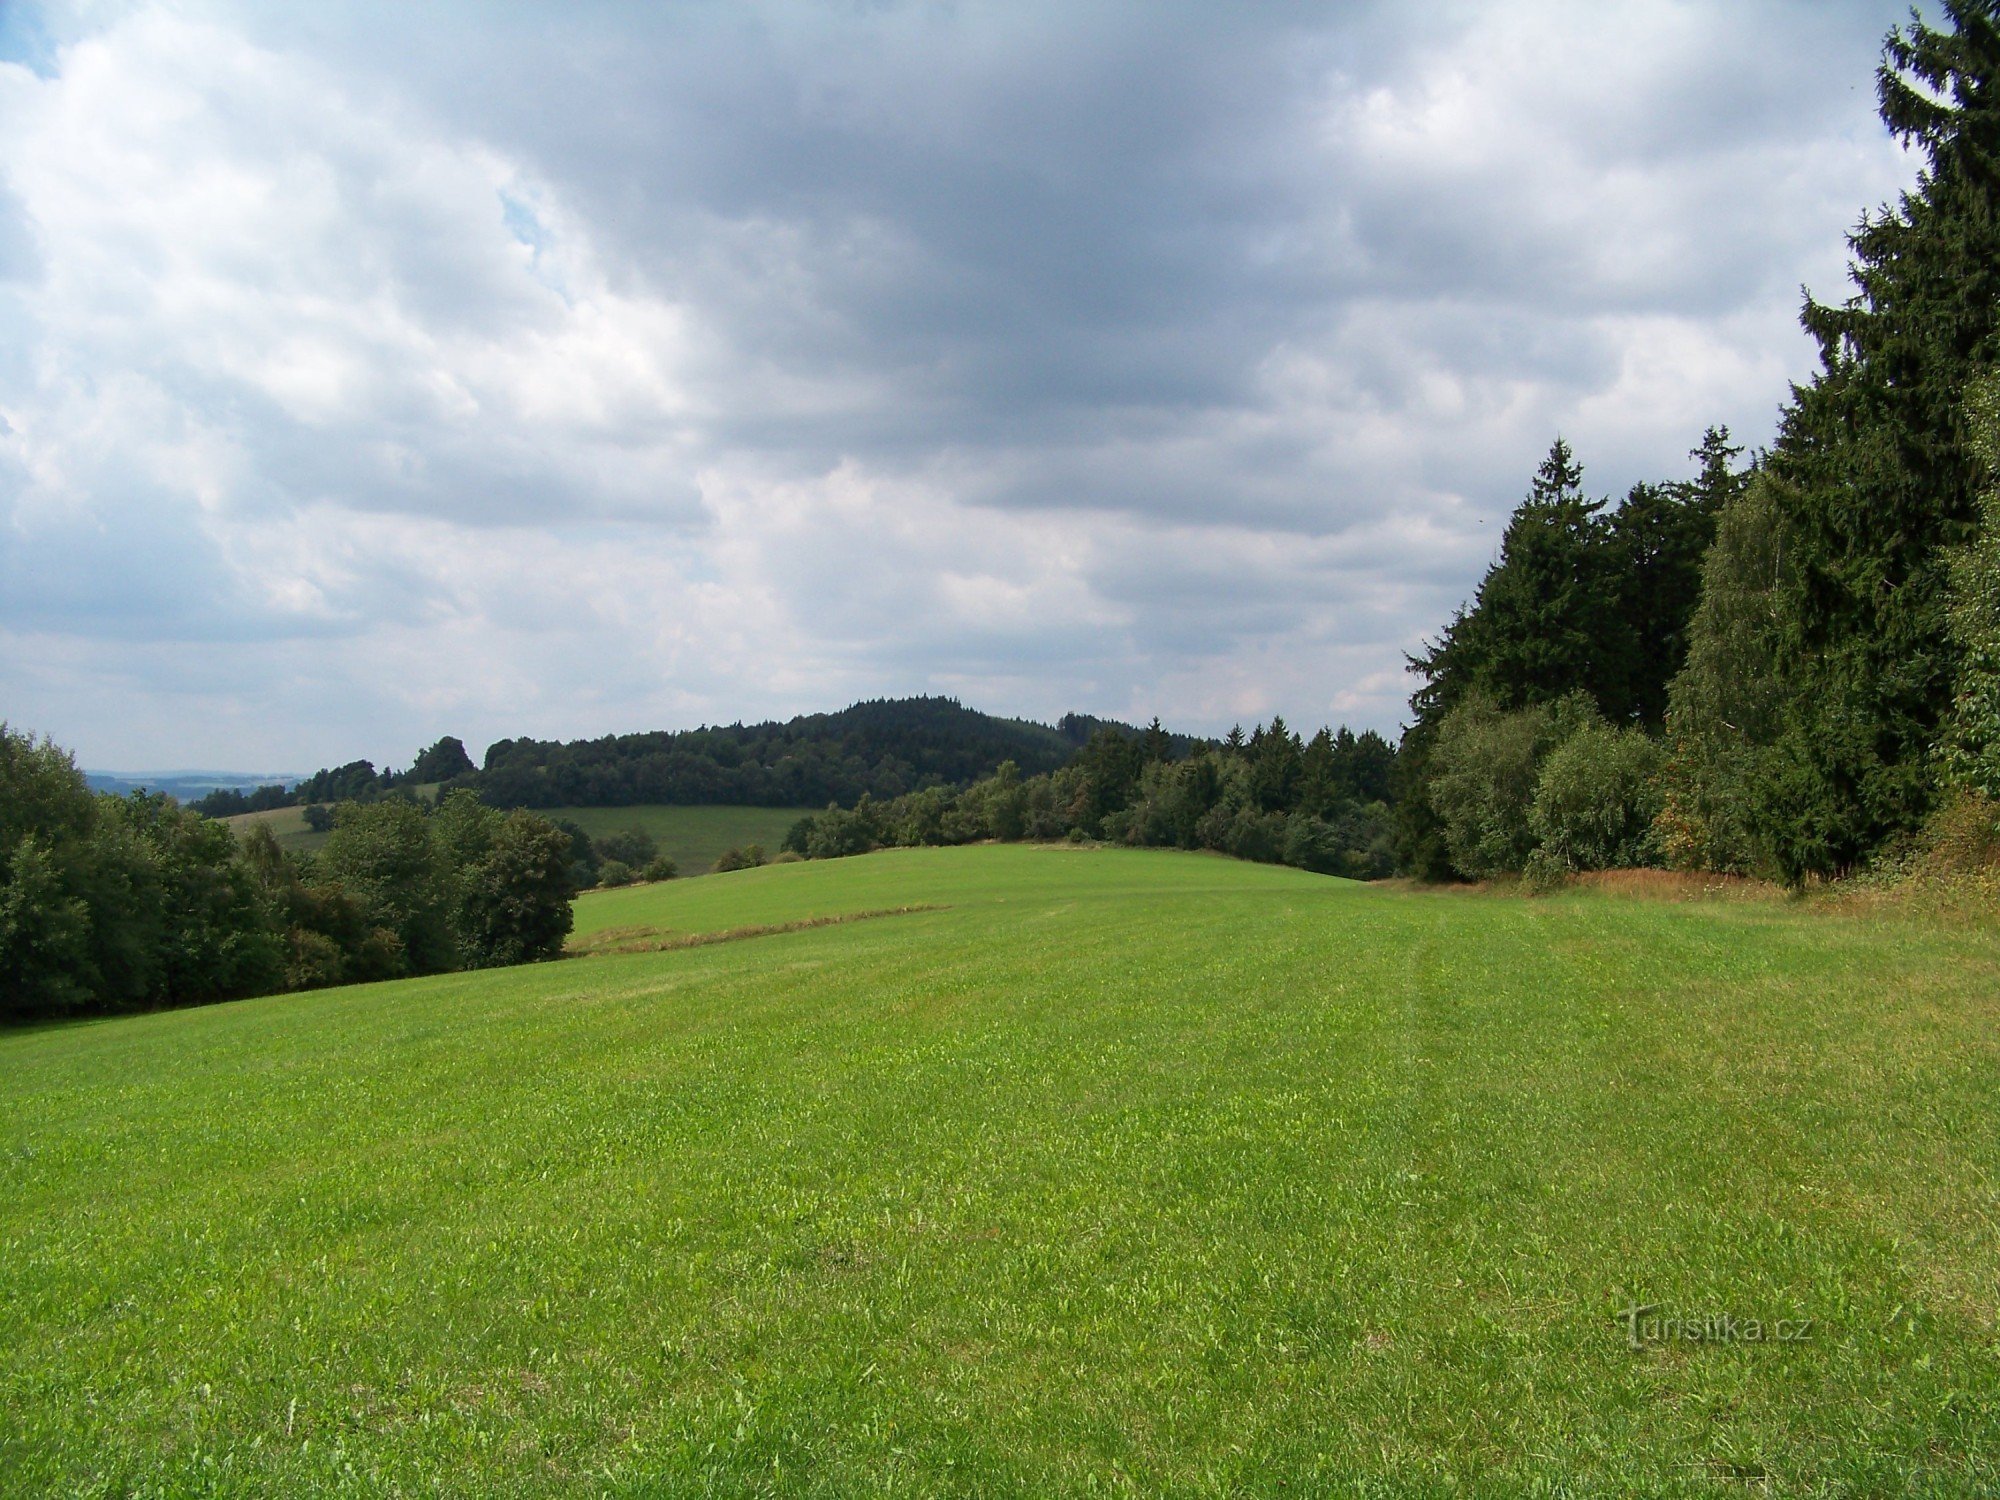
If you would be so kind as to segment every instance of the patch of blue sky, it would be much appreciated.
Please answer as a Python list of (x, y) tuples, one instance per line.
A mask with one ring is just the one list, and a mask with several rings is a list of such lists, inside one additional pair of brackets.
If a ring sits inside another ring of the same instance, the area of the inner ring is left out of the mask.
[(45, 25), (42, 7), (22, 0), (0, 0), (0, 61), (24, 66), (41, 78), (52, 78), (57, 72), (58, 50)]
[(555, 239), (530, 202), (503, 189), (499, 193), (503, 223), (511, 235), (531, 251), (530, 270), (535, 279), (569, 303), (573, 301), (567, 284), (551, 251)]

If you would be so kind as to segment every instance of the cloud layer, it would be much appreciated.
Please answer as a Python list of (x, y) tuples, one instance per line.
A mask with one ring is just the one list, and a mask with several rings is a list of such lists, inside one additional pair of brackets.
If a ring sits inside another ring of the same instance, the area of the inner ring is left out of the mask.
[(1676, 473), (1709, 422), (1759, 442), (1810, 353), (1795, 324), (1799, 284), (1840, 292), (1843, 230), (1912, 173), (1872, 116), (1871, 66), (1900, 5), (1481, 5), (1410, 20), (1404, 7), (269, 7), (213, 2), (14, 9), (0, 34), (0, 712), (110, 765), (402, 761), (439, 733), (576, 735), (831, 708), (858, 696), (945, 690), (989, 709), (1049, 718), (1071, 707), (1217, 730), (1271, 714), (1393, 729), (1403, 711), (1402, 656), (1468, 593), (1533, 465), (1560, 429), (1601, 492)]

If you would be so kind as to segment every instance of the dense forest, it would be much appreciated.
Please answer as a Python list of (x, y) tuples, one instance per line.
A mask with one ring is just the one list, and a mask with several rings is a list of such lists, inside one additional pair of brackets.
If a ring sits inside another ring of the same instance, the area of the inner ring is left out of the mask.
[[(420, 754), (408, 772), (379, 772), (365, 759), (318, 772), (290, 789), (273, 785), (248, 794), (223, 790), (195, 804), (198, 810), (217, 817), (277, 807), (379, 799), (401, 788), (439, 785), (470, 790), (495, 807), (549, 808), (654, 804), (818, 807), (830, 802), (851, 804), (865, 795), (881, 800), (937, 786), (966, 784), (1010, 760), (1033, 774), (1060, 768), (1106, 721), (1070, 714), (1053, 727), (979, 713), (947, 697), (865, 701), (836, 712), (796, 717), (790, 721), (629, 734), (566, 742), (505, 738), (488, 747), (483, 764), (475, 767), (460, 739), (448, 736)], [(1192, 741), (1176, 735), (1173, 742), (1184, 750)]]
[(1378, 734), (1323, 729), (1305, 741), (1278, 717), (1246, 737), (1237, 728), (1220, 744), (1176, 739), (1155, 722), (1143, 733), (1103, 724), (1070, 763), (1051, 773), (1026, 778), (1012, 762), (963, 790), (939, 786), (881, 803), (866, 797), (849, 810), (835, 806), (800, 820), (787, 835), (786, 849), (809, 858), (833, 857), (898, 845), (947, 845), (981, 840), (1101, 839), (1133, 845), (1203, 849), (1363, 879), (1387, 876), (1393, 869), (1394, 748)]
[(94, 794), (67, 752), (0, 724), (0, 1019), (18, 1020), (187, 1004), (356, 981), (522, 962), (557, 955), (571, 927), (572, 838), (535, 814), (498, 812), (465, 793), (451, 794), (431, 809), (403, 797), (341, 806), (324, 848), (309, 856), (284, 852), (264, 827), (240, 841), (230, 828), (158, 794)]
[(1524, 872), (1539, 879), (1607, 865), (1657, 863), (1801, 883), (1907, 859), (1949, 829), (1983, 828), (1992, 845), (2000, 747), (2000, 529), (1995, 528), (2000, 298), (2000, 34), (1992, 3), (1952, 3), (1949, 30), (1912, 22), (1890, 34), (1877, 81), (1882, 120), (1924, 160), (1916, 188), (1862, 221), (1849, 239), (1854, 294), (1836, 305), (1807, 298), (1802, 320), (1819, 345), (1820, 369), (1792, 392), (1772, 449), (1743, 464), (1721, 429), (1706, 435), (1691, 480), (1635, 487), (1618, 508), (1585, 496), (1580, 468), (1560, 439), (1537, 474), (1473, 600), (1410, 665), (1422, 680), (1401, 750), (1398, 856), (1410, 872), (1433, 878)]

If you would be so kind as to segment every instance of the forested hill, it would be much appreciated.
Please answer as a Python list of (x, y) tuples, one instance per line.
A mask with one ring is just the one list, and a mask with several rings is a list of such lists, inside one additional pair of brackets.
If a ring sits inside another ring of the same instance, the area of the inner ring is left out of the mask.
[(881, 800), (933, 786), (964, 784), (988, 775), (1003, 762), (1013, 761), (1027, 776), (1053, 770), (1070, 760), (1097, 721), (1074, 720), (1060, 728), (986, 715), (946, 697), (866, 701), (837, 712), (803, 716), (781, 723), (706, 727), (680, 732), (650, 732), (567, 742), (509, 738), (489, 747), (482, 768), (450, 783), (470, 787), (491, 805), (535, 807), (719, 803), (811, 807), (854, 804), (864, 793)]

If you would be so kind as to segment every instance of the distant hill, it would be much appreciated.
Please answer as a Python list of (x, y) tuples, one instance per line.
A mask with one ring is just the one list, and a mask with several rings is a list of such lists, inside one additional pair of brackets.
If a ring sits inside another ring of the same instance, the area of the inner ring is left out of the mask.
[[(372, 800), (407, 789), (428, 797), (455, 788), (471, 789), (490, 805), (549, 809), (724, 805), (772, 808), (823, 808), (832, 802), (851, 807), (865, 794), (881, 801), (938, 786), (961, 786), (985, 777), (1010, 760), (1028, 777), (1061, 768), (1101, 730), (1140, 737), (1141, 727), (1083, 714), (1068, 713), (1054, 726), (982, 713), (946, 697), (865, 700), (842, 710), (748, 725), (742, 723), (564, 741), (504, 739), (492, 744), (476, 767), (458, 740), (448, 736), (420, 754), (408, 772), (381, 771), (364, 759), (306, 776), (256, 777), (216, 773), (176, 773), (144, 784), (173, 793), (212, 817), (244, 816), (300, 805)], [(1191, 735), (1167, 733), (1171, 755), (1180, 758), (1206, 742)], [(138, 782), (104, 789), (130, 792)]]
[(1011, 759), (1027, 776), (1053, 770), (1067, 762), (1099, 721), (1065, 720), (1066, 729), (981, 713), (947, 697), (863, 701), (838, 712), (801, 716), (788, 721), (609, 736), (568, 742), (510, 739), (491, 745), (479, 770), (448, 783), (472, 788), (493, 805), (534, 807), (727, 804), (797, 807), (850, 805), (866, 793), (880, 800), (933, 786), (966, 784)]
[(184, 802), (192, 801), (218, 790), (249, 791), (259, 787), (279, 785), (289, 788), (301, 779), (299, 773), (251, 773), (228, 771), (185, 770), (153, 772), (87, 770), (83, 772), (90, 789), (123, 796), (138, 791), (167, 793)]

